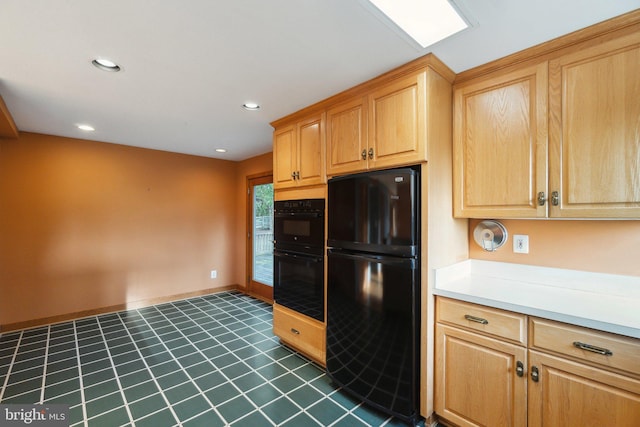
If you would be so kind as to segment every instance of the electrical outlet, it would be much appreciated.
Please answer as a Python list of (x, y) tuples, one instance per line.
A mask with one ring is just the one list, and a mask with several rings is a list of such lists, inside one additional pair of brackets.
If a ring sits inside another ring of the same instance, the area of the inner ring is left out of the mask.
[(520, 253), (525, 254), (529, 253), (529, 244), (528, 235), (514, 235), (513, 238), (513, 252), (516, 253)]
[(218, 278), (217, 277), (217, 270), (211, 270), (210, 277), (212, 279)]

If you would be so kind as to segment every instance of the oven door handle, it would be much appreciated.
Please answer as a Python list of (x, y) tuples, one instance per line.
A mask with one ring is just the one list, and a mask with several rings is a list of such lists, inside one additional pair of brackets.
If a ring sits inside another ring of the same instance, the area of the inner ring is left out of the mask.
[(315, 255), (308, 255), (296, 253), (286, 252), (281, 251), (277, 250), (274, 250), (273, 255), (276, 256), (292, 258), (297, 259), (307, 260), (311, 260), (315, 262), (322, 262), (324, 257), (320, 257)]
[(275, 212), (274, 215), (275, 218), (299, 218), (303, 219), (308, 218), (321, 218), (323, 214), (316, 212)]
[(345, 252), (340, 250), (330, 249), (328, 251), (328, 257), (336, 257), (357, 260), (363, 260), (371, 262), (389, 265), (405, 266), (415, 270), (416, 267), (416, 258), (401, 257), (382, 255), (378, 255), (359, 253)]

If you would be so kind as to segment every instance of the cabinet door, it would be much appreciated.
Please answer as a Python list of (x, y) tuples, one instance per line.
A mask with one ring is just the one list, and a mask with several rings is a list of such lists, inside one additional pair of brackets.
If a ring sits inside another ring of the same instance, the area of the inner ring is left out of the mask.
[(530, 370), (537, 369), (539, 381), (529, 380), (529, 427), (549, 427), (564, 426), (597, 427), (601, 426), (634, 427), (640, 425), (640, 381), (581, 364), (530, 350), (529, 355)]
[(327, 111), (327, 175), (335, 175), (364, 170), (367, 168), (367, 119), (366, 98), (358, 98), (351, 101), (332, 108)]
[(322, 114), (298, 123), (297, 130), (298, 171), (299, 175), (298, 180), (298, 185), (308, 185), (321, 184), (326, 182), (325, 169), (325, 151), (324, 128), (324, 114)]
[(454, 216), (474, 218), (498, 217), (503, 218), (523, 218), (546, 217), (548, 205), (538, 206), (536, 193), (547, 190), (547, 101), (548, 71), (547, 62), (505, 74), (477, 80), (454, 89)]
[(417, 163), (426, 160), (426, 81), (426, 71), (398, 80), (375, 90), (368, 96), (369, 118), (369, 144), (367, 152), (370, 168), (378, 168)]
[(519, 361), (523, 370), (526, 365), (526, 352), (525, 348), (437, 323), (436, 327), (435, 394), (435, 411), (437, 415), (460, 426), (510, 426), (517, 427), (526, 425), (527, 411), (526, 390), (527, 382), (523, 372), (523, 378), (516, 374)]
[(295, 186), (296, 182), (294, 178), (294, 173), (297, 169), (296, 136), (296, 129), (294, 124), (274, 131), (273, 148), (274, 188), (283, 188)]
[(573, 53), (550, 62), (550, 191), (559, 191), (559, 206), (551, 206), (551, 215), (558, 217), (619, 217), (640, 218), (640, 33), (637, 32), (628, 36)]

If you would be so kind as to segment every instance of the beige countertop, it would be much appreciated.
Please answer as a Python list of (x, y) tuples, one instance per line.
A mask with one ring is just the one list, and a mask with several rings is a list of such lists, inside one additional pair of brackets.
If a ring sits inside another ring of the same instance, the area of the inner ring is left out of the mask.
[(573, 324), (632, 337), (640, 338), (640, 277), (587, 272), (582, 271), (478, 260), (469, 260), (436, 270), (434, 294), (493, 307)]

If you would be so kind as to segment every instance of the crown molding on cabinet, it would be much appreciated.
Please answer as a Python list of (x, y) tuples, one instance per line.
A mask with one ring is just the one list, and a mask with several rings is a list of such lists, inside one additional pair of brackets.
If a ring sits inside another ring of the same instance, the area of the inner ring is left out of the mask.
[(640, 31), (640, 9), (628, 13), (576, 31), (488, 63), (462, 72), (456, 75), (453, 85), (456, 85), (481, 76), (514, 66), (524, 66), (555, 58), (568, 53), (572, 50), (579, 50), (611, 40), (627, 34)]
[(355, 98), (359, 93), (363, 96), (368, 92), (390, 81), (410, 75), (426, 68), (430, 68), (440, 75), (451, 84), (455, 78), (454, 72), (433, 54), (427, 54), (401, 66), (391, 70), (372, 79), (304, 108), (270, 123), (272, 127), (276, 128), (290, 122), (296, 121), (311, 114), (323, 111), (328, 108), (347, 100)]

